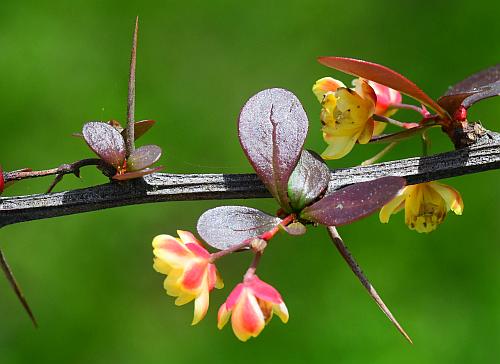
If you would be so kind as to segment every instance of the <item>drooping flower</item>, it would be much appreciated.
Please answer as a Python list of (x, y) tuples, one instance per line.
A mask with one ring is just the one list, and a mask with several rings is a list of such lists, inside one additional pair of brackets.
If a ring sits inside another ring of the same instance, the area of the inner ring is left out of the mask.
[(164, 282), (164, 287), (168, 295), (176, 297), (175, 304), (180, 305), (186, 304), (194, 299), (194, 317), (192, 323), (193, 325), (199, 322), (205, 315), (208, 309), (209, 303), (209, 293), (214, 287), (219, 289), (223, 287), (223, 283), (214, 264), (210, 262), (210, 254), (195, 237), (192, 233), (185, 231), (177, 230), (179, 238), (175, 238), (169, 235), (160, 235), (155, 237), (153, 241), (154, 264), (153, 266), (155, 270), (167, 276)]
[(259, 279), (255, 274), (250, 277), (245, 279), (244, 282), (237, 285), (230, 294), (226, 301), (220, 308), (218, 314), (218, 328), (222, 329), (228, 321), (231, 315), (231, 322), (234, 333), (240, 341), (246, 341), (251, 337), (257, 337), (271, 319), (274, 312), (285, 324), (288, 320), (289, 316), (286, 306), (277, 290), (268, 284)]
[(399, 92), (388, 87), (374, 82), (360, 78), (353, 80), (354, 89), (349, 89), (341, 82), (328, 76), (317, 81), (313, 87), (313, 92), (322, 105), (321, 118), (323, 125), (323, 138), (330, 145), (321, 156), (326, 159), (339, 159), (351, 151), (356, 141), (361, 144), (367, 143), (373, 135), (378, 135), (383, 132), (387, 124), (383, 122), (377, 122), (372, 119), (373, 113), (387, 117), (392, 115), (398, 110), (390, 106), (401, 102), (402, 98)]
[(460, 193), (452, 187), (434, 181), (405, 187), (396, 197), (381, 209), (379, 216), (381, 223), (388, 223), (390, 216), (405, 208), (405, 222), (410, 229), (415, 230), (420, 233), (428, 233), (436, 229), (439, 224), (442, 223), (448, 211), (452, 211), (458, 215), (462, 214), (464, 205)]

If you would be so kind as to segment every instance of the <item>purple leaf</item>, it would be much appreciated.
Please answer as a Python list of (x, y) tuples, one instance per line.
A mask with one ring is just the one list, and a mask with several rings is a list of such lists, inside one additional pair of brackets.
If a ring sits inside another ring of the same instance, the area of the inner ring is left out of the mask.
[(164, 168), (160, 166), (158, 167), (150, 168), (146, 168), (141, 170), (123, 173), (124, 174), (117, 174), (112, 177), (113, 180), (116, 180), (121, 181), (139, 178), (144, 176), (150, 174), (158, 172)]
[(294, 169), (299, 159), (307, 133), (308, 125), (307, 116), (301, 104), (295, 95), (289, 91), (278, 88), (262, 90), (249, 99), (242, 109), (239, 117), (238, 126), (240, 143), (247, 157), (258, 175), (267, 188), (285, 210), (291, 210), (287, 194), (287, 188), (288, 180)]
[(484, 99), (500, 95), (500, 64), (498, 64), (474, 74), (460, 82), (450, 87), (446, 93), (437, 102), (452, 115), (461, 105), (467, 109), (475, 103)]
[(365, 78), (399, 91), (411, 97), (432, 108), (442, 116), (448, 115), (445, 110), (414, 83), (399, 73), (383, 65), (356, 59), (341, 57), (319, 57), (318, 61), (322, 64), (354, 76)]
[(142, 146), (134, 150), (130, 155), (127, 160), (127, 171), (138, 171), (150, 166), (155, 163), (160, 159), (162, 152), (161, 147), (154, 145), (145, 145), (147, 146)]
[(100, 122), (89, 122), (84, 125), (82, 133), (85, 140), (91, 149), (103, 160), (114, 167), (122, 166), (125, 160), (125, 145), (124, 140), (120, 133), (113, 127), (106, 123)]
[(327, 195), (319, 201), (310, 206), (306, 207), (301, 214), (301, 218), (329, 226), (338, 226), (347, 224), (353, 222), (371, 214), (379, 209), (395, 197), (398, 193), (405, 185), (405, 179), (400, 177), (384, 177), (372, 181), (359, 183), (346, 187)]
[(247, 240), (258, 236), (271, 229), (280, 223), (282, 219), (267, 214), (257, 209), (241, 206), (221, 206), (205, 211), (200, 217), (197, 224), (198, 234), (211, 246), (217, 249), (222, 250), (243, 242)]
[(330, 179), (330, 171), (328, 167), (321, 158), (316, 153), (305, 150), (303, 150), (299, 161), (288, 182), (288, 195), (292, 208), (298, 211), (311, 203), (327, 189)]

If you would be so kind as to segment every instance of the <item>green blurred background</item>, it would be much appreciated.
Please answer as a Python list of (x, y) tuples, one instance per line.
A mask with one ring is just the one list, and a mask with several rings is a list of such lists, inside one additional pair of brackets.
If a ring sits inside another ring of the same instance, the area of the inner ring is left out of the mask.
[[(273, 212), (277, 207), (271, 200), (179, 202), (127, 207), (10, 226), (0, 231), (0, 242), (38, 318), (41, 328), (34, 330), (4, 279), (0, 279), (0, 363), (185, 363), (204, 362), (273, 363), (491, 363), (499, 361), (500, 311), (499, 170), (449, 180), (463, 195), (466, 210), (462, 217), (449, 216), (445, 224), (427, 236), (406, 229), (401, 213), (382, 226), (376, 215), (341, 229), (341, 233), (369, 277), (415, 341), (413, 346), (407, 344), (373, 303), (333, 247), (323, 229), (311, 229), (303, 238), (278, 237), (266, 252), (258, 274), (280, 290), (292, 316), (287, 326), (274, 319), (258, 338), (241, 344), (227, 326), (221, 333), (216, 327), (216, 310), (244, 272), (251, 256), (243, 254), (225, 259), (219, 264), (227, 287), (212, 294), (208, 317), (196, 327), (190, 327), (193, 305), (177, 308), (162, 289), (162, 276), (152, 270), (151, 239), (155, 235), (180, 229), (194, 230), (197, 218), (205, 209), (227, 203), (254, 206)], [(93, 155), (81, 140), (69, 136), (89, 120), (124, 119), (131, 34), (136, 14), (140, 16), (137, 82), (137, 119), (155, 118), (159, 123), (139, 144), (156, 143), (163, 147), (165, 172), (251, 173), (236, 136), (236, 117), (245, 100), (260, 89), (276, 86), (288, 88), (299, 96), (312, 122), (306, 146), (321, 152), (324, 146), (319, 130), (319, 106), (309, 88), (317, 78), (330, 75), (349, 82), (351, 78), (317, 64), (318, 55), (345, 55), (386, 64), (406, 75), (437, 98), (449, 85), (482, 68), (499, 63), (498, 1), (258, 1), (245, 2), (213, 1), (71, 1), (30, 2), (2, 1), (0, 16), (0, 97), (2, 109), (0, 159), (5, 171), (26, 167), (43, 169)], [(498, 130), (500, 100), (488, 100), (473, 108), (470, 117)], [(88, 167), (80, 180), (68, 175), (57, 190), (77, 188), (106, 182), (99, 173)], [(355, 165), (379, 151), (380, 146), (357, 147), (344, 161), (328, 163), (332, 167)], [(6, 191), (6, 196), (44, 192), (50, 179), (22, 182)], [(419, 155), (419, 142), (409, 142), (392, 151), (388, 159)], [(433, 152), (452, 149), (451, 143), (438, 131), (433, 131)], [(416, 120), (415, 114), (399, 112), (400, 120)]]

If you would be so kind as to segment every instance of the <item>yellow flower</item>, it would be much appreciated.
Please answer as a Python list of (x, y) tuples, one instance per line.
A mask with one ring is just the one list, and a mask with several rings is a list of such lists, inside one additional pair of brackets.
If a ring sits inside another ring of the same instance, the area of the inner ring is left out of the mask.
[(451, 187), (434, 181), (405, 187), (396, 197), (382, 208), (379, 215), (380, 220), (383, 224), (388, 222), (391, 214), (394, 214), (405, 208), (405, 222), (410, 229), (415, 230), (420, 233), (428, 233), (436, 229), (439, 224), (442, 223), (449, 209), (458, 215), (462, 214), (464, 205), (459, 192)]
[(169, 235), (160, 235), (155, 237), (153, 241), (154, 265), (154, 269), (160, 273), (167, 275), (164, 284), (167, 294), (176, 297), (175, 305), (181, 305), (186, 304), (194, 299), (195, 303), (194, 316), (192, 324), (198, 323), (205, 315), (208, 309), (209, 303), (209, 292), (214, 288), (223, 288), (223, 283), (214, 264), (210, 260), (210, 254), (190, 232), (178, 230), (177, 232), (180, 238), (175, 238)]
[(322, 104), (321, 119), (323, 126), (322, 130), (324, 139), (329, 145), (322, 155), (323, 159), (337, 159), (341, 158), (350, 152), (356, 142), (363, 144), (367, 144), (373, 135), (375, 123), (372, 118), (375, 108), (377, 99), (375, 93), (366, 80), (362, 79), (357, 79), (353, 81), (355, 88), (354, 90), (347, 88), (339, 81), (327, 77), (317, 81), (313, 87), (313, 91)]

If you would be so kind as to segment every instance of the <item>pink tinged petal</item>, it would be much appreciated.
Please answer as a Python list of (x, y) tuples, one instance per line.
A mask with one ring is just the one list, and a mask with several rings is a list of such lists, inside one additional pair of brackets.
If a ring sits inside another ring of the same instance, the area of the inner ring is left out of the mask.
[(187, 243), (186, 246), (189, 250), (190, 251), (197, 257), (207, 261), (210, 259), (210, 253), (203, 247), (197, 244), (193, 243)]
[(361, 133), (358, 138), (358, 143), (361, 144), (367, 144), (371, 139), (374, 133), (374, 121), (371, 117), (367, 122), (362, 132)]
[(177, 229), (177, 233), (182, 242), (185, 244), (192, 243), (201, 245), (200, 244), (200, 243), (192, 233), (188, 231), (178, 230)]
[[(401, 93), (384, 85), (382, 85), (372, 81), (368, 81), (369, 84), (375, 92), (377, 98), (377, 102), (375, 112), (376, 114), (390, 116), (385, 114), (391, 106), (397, 103), (401, 103), (402, 99)], [(391, 110), (392, 115), (396, 110)]]
[(153, 254), (160, 259), (173, 266), (179, 268), (186, 264), (188, 260), (192, 258), (193, 254), (180, 240), (168, 235), (160, 235), (155, 237), (153, 241), (153, 248), (154, 246)]
[(276, 305), (273, 305), (273, 312), (280, 318), (283, 323), (287, 323), (289, 319), (289, 315), (288, 310), (284, 302), (281, 303)]
[(181, 289), (192, 292), (197, 292), (204, 287), (202, 286), (208, 284), (208, 280), (206, 279), (207, 271), (207, 262), (198, 262), (192, 264), (185, 270), (179, 285), (183, 288)]
[(377, 95), (374, 90), (365, 79), (360, 78), (358, 79), (353, 80), (353, 85), (355, 85), (355, 91), (364, 99), (368, 101), (372, 104), (372, 108), (371, 112), (373, 113), (375, 106), (377, 102)]
[(212, 290), (215, 286), (215, 288), (220, 289), (224, 287), (224, 286), (223, 282), (215, 265), (216, 264), (209, 264), (208, 267), (208, 277), (209, 281), (208, 282), (209, 290)]
[(319, 102), (322, 102), (325, 94), (328, 92), (334, 92), (340, 87), (345, 87), (345, 86), (341, 81), (334, 79), (330, 77), (325, 77), (320, 79), (313, 85), (313, 86), (312, 90)]
[(232, 291), (228, 297), (225, 303), (227, 310), (232, 310), (239, 300), (245, 286), (241, 283), (239, 283)]
[(357, 139), (358, 139), (359, 133), (354, 135), (346, 136), (334, 136), (324, 133), (323, 137), (329, 145), (323, 152), (321, 155), (322, 158), (328, 160), (339, 159), (343, 157), (349, 153), (353, 148)]
[(446, 185), (436, 182), (429, 182), (429, 184), (444, 200), (448, 209), (453, 211), (455, 214), (460, 215), (462, 214), (464, 206), (462, 198), (459, 192), (455, 189), (450, 186)]
[(258, 336), (265, 326), (265, 319), (256, 298), (252, 295), (248, 289), (245, 289), (233, 310), (232, 317), (231, 319), (233, 331), (239, 340), (243, 341), (247, 341), (250, 337), (254, 337)]
[(207, 287), (206, 287), (204, 288), (203, 288), (200, 295), (195, 299), (194, 308), (194, 314), (193, 318), (192, 325), (194, 325), (200, 322), (205, 316), (207, 312), (209, 305), (209, 291)]
[(383, 206), (379, 214), (379, 218), (382, 223), (388, 223), (389, 220), (391, 215), (396, 213), (401, 210), (404, 206), (404, 201), (406, 197), (406, 192), (405, 194), (406, 187), (401, 190), (397, 196), (393, 198), (390, 202)]
[(255, 274), (254, 276), (245, 282), (245, 286), (249, 288), (255, 296), (264, 301), (270, 302), (274, 304), (281, 304), (283, 301), (281, 296), (275, 288), (259, 279)]
[(222, 329), (225, 326), (229, 319), (231, 315), (231, 310), (228, 310), (225, 303), (219, 308), (218, 315), (218, 321), (217, 325), (218, 329)]

